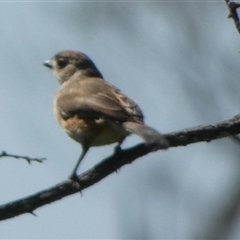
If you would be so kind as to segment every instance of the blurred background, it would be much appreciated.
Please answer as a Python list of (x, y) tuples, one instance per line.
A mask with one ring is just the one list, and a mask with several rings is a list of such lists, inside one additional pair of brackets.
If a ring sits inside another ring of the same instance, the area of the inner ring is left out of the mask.
[[(224, 1), (148, 1), (142, 2), (132, 1), (88, 1), (58, 2), (60, 1), (30, 2), (0, 2), (0, 46), (1, 52), (0, 63), (0, 111), (1, 115), (0, 134), (0, 151), (33, 157), (46, 157), (47, 161), (42, 164), (33, 162), (30, 166), (23, 160), (0, 158), (0, 205), (29, 195), (50, 187), (66, 179), (72, 170), (81, 151), (80, 146), (67, 136), (62, 130), (55, 119), (52, 110), (54, 94), (59, 85), (49, 70), (43, 67), (42, 63), (58, 52), (64, 50), (77, 50), (86, 53), (95, 63), (105, 78), (135, 100), (141, 107), (145, 115), (146, 123), (163, 133), (168, 133), (199, 125), (212, 124), (228, 119), (239, 113), (240, 105), (240, 67), (240, 38), (232, 21), (227, 18), (228, 10)], [(83, 191), (82, 195), (76, 194), (35, 210), (36, 217), (26, 214), (1, 222), (0, 238), (85, 238), (100, 239), (109, 238), (116, 239), (213, 238), (240, 238), (240, 173), (240, 145), (226, 138), (208, 143), (199, 143), (150, 154), (121, 169), (93, 186)], [(106, 147), (92, 148), (80, 166), (79, 172), (85, 171), (112, 153), (114, 144)], [(124, 142), (123, 147), (130, 147), (142, 140), (133, 135)]]

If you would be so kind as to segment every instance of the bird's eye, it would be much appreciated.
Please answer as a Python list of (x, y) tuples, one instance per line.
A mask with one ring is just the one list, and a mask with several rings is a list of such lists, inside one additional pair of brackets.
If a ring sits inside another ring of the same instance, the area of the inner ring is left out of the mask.
[(60, 68), (64, 68), (68, 63), (69, 62), (65, 59), (61, 58), (60, 59), (59, 58), (57, 62), (59, 67)]

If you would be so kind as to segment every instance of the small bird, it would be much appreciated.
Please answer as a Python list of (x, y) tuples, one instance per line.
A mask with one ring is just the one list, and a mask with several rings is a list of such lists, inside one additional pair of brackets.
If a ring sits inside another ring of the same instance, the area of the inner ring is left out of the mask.
[(82, 145), (82, 152), (69, 178), (76, 179), (76, 173), (80, 163), (86, 154), (90, 147), (106, 145), (114, 143), (118, 143), (116, 150), (121, 150), (120, 145), (127, 136), (133, 133), (141, 137), (144, 141), (146, 145), (151, 146), (153, 150), (161, 149), (165, 149), (169, 146), (167, 140), (155, 130), (144, 124), (144, 118), (141, 110), (137, 104), (130, 98), (121, 92), (118, 88), (104, 80), (102, 75), (93, 62), (88, 56), (80, 52), (67, 50), (58, 53), (49, 60), (42, 64), (51, 69), (61, 85), (55, 96), (54, 105), (54, 113), (60, 125), (70, 137)]

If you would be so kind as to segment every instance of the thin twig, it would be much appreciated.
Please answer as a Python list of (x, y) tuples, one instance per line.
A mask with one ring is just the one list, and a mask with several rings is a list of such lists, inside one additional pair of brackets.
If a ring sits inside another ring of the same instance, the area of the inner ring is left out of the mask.
[(30, 165), (32, 161), (38, 162), (41, 163), (45, 160), (47, 159), (45, 158), (31, 158), (27, 156), (23, 156), (11, 154), (9, 154), (4, 151), (3, 150), (0, 154), (0, 158), (3, 157), (9, 157), (18, 159), (22, 159), (26, 160)]
[(237, 10), (240, 6), (240, 4), (238, 3), (236, 3), (232, 1), (232, 2), (229, 0), (225, 0), (226, 3), (228, 7), (230, 14), (229, 12), (228, 18), (232, 18), (235, 24), (237, 30), (240, 35), (240, 24), (239, 17), (237, 11)]

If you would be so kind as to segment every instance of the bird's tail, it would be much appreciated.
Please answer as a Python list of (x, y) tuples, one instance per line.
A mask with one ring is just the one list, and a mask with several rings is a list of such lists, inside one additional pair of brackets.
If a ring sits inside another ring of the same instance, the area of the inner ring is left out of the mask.
[(142, 138), (147, 146), (151, 146), (154, 150), (163, 149), (167, 149), (168, 147), (168, 142), (166, 138), (160, 134), (155, 130), (148, 126), (147, 125), (134, 122), (125, 122), (124, 121), (123, 126), (128, 132), (133, 133), (137, 135)]

